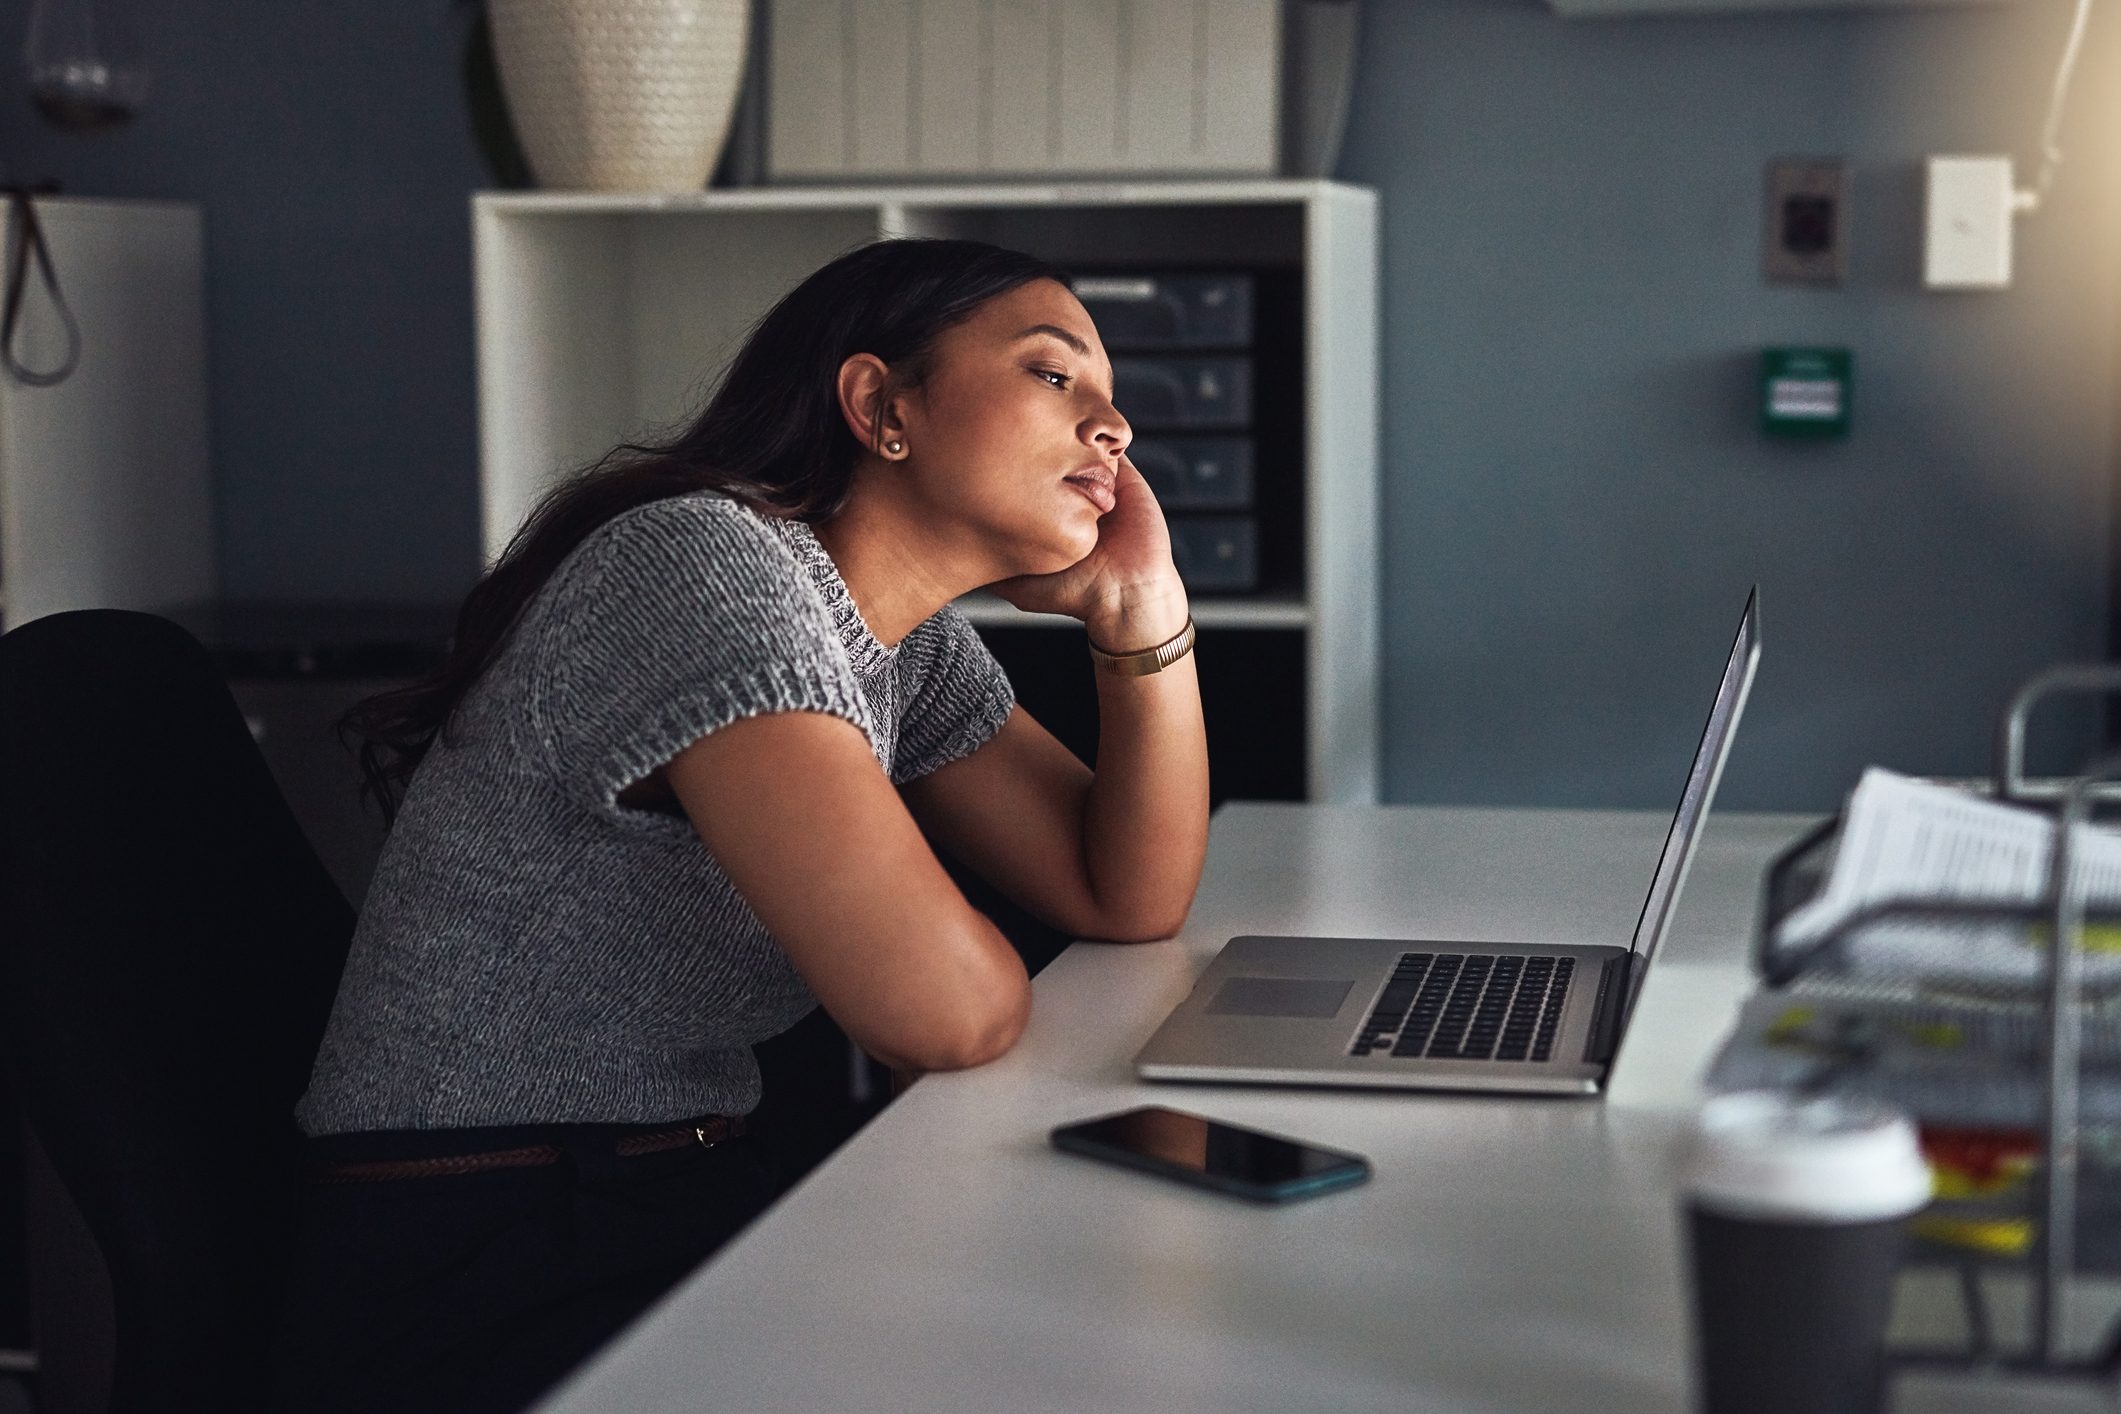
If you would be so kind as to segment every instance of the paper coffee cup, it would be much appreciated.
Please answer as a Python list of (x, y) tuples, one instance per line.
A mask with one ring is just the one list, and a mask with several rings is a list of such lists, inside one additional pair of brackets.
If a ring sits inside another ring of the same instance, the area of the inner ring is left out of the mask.
[(1908, 1217), (1929, 1201), (1932, 1182), (1911, 1121), (1899, 1111), (1871, 1101), (1742, 1091), (1715, 1098), (1703, 1108), (1682, 1174), (1693, 1278), (1698, 1406), (1708, 1414), (1869, 1414), (1878, 1407), (1883, 1375), (1883, 1337)]

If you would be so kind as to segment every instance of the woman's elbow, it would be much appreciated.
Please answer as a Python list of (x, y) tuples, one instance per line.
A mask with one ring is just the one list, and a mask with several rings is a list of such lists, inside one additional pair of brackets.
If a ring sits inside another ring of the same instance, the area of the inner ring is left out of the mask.
[(1029, 1019), (1029, 991), (1026, 987), (1021, 1005), (997, 1014), (960, 1036), (930, 1068), (936, 1070), (965, 1069), (986, 1064), (1006, 1054), (1022, 1036)]
[(1175, 937), (1183, 928), (1190, 911), (1191, 897), (1174, 907), (1143, 906), (1121, 911), (1101, 911), (1075, 930), (1078, 937), (1092, 941), (1127, 944), (1161, 941)]
[(933, 1035), (907, 1050), (915, 1052), (894, 1066), (926, 1072), (969, 1069), (989, 1063), (1007, 1053), (1021, 1036), (1028, 1022), (1028, 997), (1021, 1008), (967, 1021), (947, 1032)]
[(934, 1018), (920, 1034), (876, 1057), (893, 1068), (925, 1072), (968, 1069), (996, 1060), (1011, 1049), (1027, 1027), (1031, 1004), (1031, 987), (1019, 964), (1014, 978), (997, 983), (979, 1004), (957, 1008), (947, 1019)]

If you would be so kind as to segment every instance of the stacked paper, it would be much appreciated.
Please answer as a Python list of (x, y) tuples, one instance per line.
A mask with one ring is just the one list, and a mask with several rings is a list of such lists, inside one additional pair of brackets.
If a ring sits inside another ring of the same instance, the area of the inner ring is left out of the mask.
[[(1831, 869), (1821, 893), (1780, 920), (1772, 940), (1779, 949), (1814, 942), (1865, 908), (1892, 901), (1943, 900), (2040, 906), (2050, 898), (2056, 823), (2043, 813), (1872, 767), (1852, 792)], [(2044, 925), (1906, 920), (1871, 923), (1848, 936), (1844, 963), (1852, 973), (1996, 987), (2029, 987), (2043, 976), (2045, 947), (2051, 929)], [(2075, 890), (2093, 908), (2121, 905), (2121, 834), (2103, 827), (2081, 826), (2072, 840)], [(2121, 957), (2114, 928), (2087, 928), (2086, 985), (2121, 983)]]

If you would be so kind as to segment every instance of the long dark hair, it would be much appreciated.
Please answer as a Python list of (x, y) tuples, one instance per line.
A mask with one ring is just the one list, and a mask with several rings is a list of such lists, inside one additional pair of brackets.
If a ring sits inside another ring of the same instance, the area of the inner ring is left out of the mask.
[(837, 406), (837, 378), (842, 363), (856, 353), (872, 353), (891, 368), (885, 395), (921, 384), (934, 340), (989, 300), (1038, 279), (1070, 283), (1062, 271), (1034, 257), (969, 240), (897, 239), (867, 244), (835, 259), (791, 290), (754, 327), (702, 413), (673, 438), (644, 444), (625, 443), (546, 494), (463, 601), (446, 661), (424, 677), (356, 704), (338, 724), (342, 741), (355, 742), (366, 784), (389, 822), (417, 765), (448, 727), (456, 707), (503, 646), (526, 605), (573, 550), (598, 528), (634, 507), (696, 491), (714, 489), (770, 515), (816, 523), (829, 519), (846, 502), (860, 447)]

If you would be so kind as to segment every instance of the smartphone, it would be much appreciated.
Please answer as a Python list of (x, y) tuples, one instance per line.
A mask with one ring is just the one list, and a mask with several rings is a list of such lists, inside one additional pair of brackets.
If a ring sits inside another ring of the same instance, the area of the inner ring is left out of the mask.
[(1311, 1146), (1289, 1138), (1261, 1132), (1162, 1107), (1144, 1107), (1056, 1128), (1050, 1137), (1056, 1148), (1261, 1202), (1285, 1202), (1359, 1184), (1371, 1175), (1371, 1167), (1363, 1156)]

